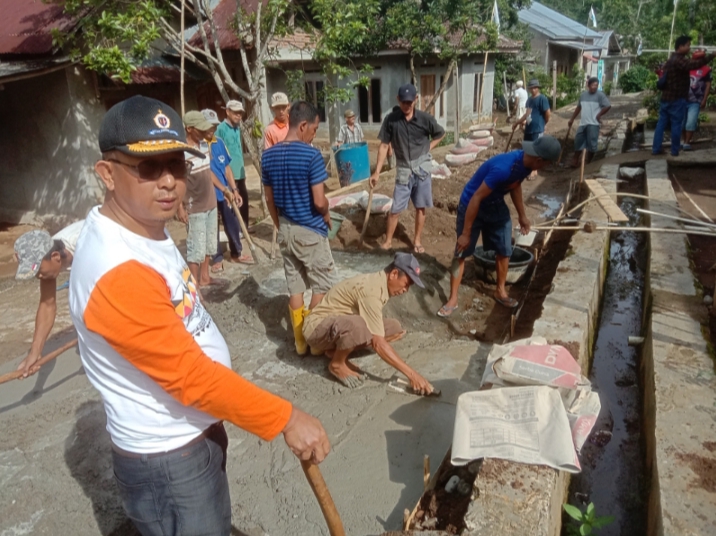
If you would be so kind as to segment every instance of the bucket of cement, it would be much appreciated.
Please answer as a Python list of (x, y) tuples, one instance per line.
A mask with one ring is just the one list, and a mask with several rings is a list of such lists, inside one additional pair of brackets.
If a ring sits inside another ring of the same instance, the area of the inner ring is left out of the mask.
[[(534, 256), (528, 251), (522, 248), (515, 246), (511, 255), (509, 265), (506, 283), (509, 284), (517, 283), (525, 276), (530, 265), (534, 261)], [(475, 248), (474, 257), (475, 269), (478, 277), (489, 283), (496, 283), (497, 278), (496, 274), (495, 251), (485, 251), (481, 245)]]

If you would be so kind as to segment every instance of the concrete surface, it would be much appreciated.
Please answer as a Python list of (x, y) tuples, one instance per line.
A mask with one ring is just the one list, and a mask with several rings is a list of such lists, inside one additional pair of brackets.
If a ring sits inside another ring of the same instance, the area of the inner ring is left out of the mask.
[[(666, 159), (669, 166), (680, 167), (711, 167), (716, 165), (716, 148), (693, 151), (682, 151), (678, 157), (674, 157), (670, 155)], [(699, 148), (698, 144), (694, 147)]]
[[(716, 534), (716, 458), (714, 452), (716, 433), (716, 379), (714, 375), (714, 363), (702, 331), (703, 308), (690, 271), (687, 241), (685, 235), (650, 233), (651, 276), (648, 287), (652, 303), (642, 365), (645, 393), (645, 429), (647, 433), (647, 468), (651, 471), (652, 483), (649, 495), (648, 536), (703, 536)], [(676, 204), (676, 199), (664, 161), (648, 161), (646, 168), (647, 195)], [(655, 227), (677, 227), (676, 222), (652, 216), (651, 225)], [(663, 204), (652, 203), (652, 210), (668, 213)]]
[[(386, 314), (401, 319), (409, 334), (395, 345), (399, 354), (443, 391), (441, 399), (421, 399), (385, 391), (393, 370), (369, 352), (355, 361), (372, 376), (365, 386), (355, 391), (345, 389), (327, 375), (325, 357), (298, 358), (292, 350), (292, 338), (287, 331), (285, 285), (280, 261), (252, 268), (249, 276), (241, 266), (227, 265), (234, 277), (231, 284), (207, 296), (207, 306), (230, 345), (234, 369), (260, 385), (282, 395), (319, 418), (327, 429), (334, 451), (320, 467), (350, 536), (376, 535), (401, 528), (405, 508), (413, 509), (422, 491), (424, 453), (430, 455), (435, 468), (451, 443), (455, 401), (462, 392), (478, 388), (488, 348), (473, 341), (436, 337), (435, 326), (442, 325), (434, 314), (442, 300), (436, 289), (447, 286), (443, 270), (424, 262), (422, 274), (429, 290), (414, 290), (389, 302)], [(7, 536), (25, 534), (136, 535), (122, 510), (114, 483), (104, 411), (98, 396), (83, 374), (76, 350), (69, 351), (42, 370), (36, 378), (0, 385), (0, 426), (7, 432), (0, 435), (0, 535)], [(278, 535), (315, 536), (327, 534), (322, 515), (295, 457), (288, 450), (280, 437), (268, 444), (229, 425), (230, 444), (228, 466), (235, 534), (252, 536)], [(387, 264), (387, 256), (335, 254), (341, 276), (378, 269)], [(30, 293), (23, 303), (33, 303), (37, 285), (13, 285), (3, 290), (22, 305), (20, 290)], [(75, 336), (68, 330), (48, 344), (48, 351)], [(19, 358), (0, 366), (0, 374), (13, 370)]]
[[(466, 514), (467, 535), (474, 536), (510, 535), (559, 536), (561, 529), (562, 505), (565, 501), (569, 484), (569, 474), (542, 466), (519, 464), (502, 460), (486, 459), (475, 482), (475, 497)], [(542, 315), (534, 324), (533, 336), (544, 336), (550, 343), (564, 345), (579, 362), (585, 374), (589, 367), (589, 359), (600, 302), (602, 285), (604, 280), (609, 243), (609, 236), (605, 230), (592, 233), (577, 232), (573, 235), (567, 255), (559, 264), (552, 290), (544, 301)], [(590, 203), (583, 212), (582, 219), (605, 220), (607, 216), (597, 203)], [(617, 179), (618, 165), (603, 165), (600, 174), (611, 179)], [(599, 181), (608, 193), (616, 190), (616, 182), (612, 180)]]

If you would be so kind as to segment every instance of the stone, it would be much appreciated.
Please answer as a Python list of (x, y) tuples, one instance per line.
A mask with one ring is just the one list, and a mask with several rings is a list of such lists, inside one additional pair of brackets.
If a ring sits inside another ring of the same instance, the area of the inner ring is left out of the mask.
[(645, 171), (645, 169), (641, 167), (621, 167), (619, 172), (620, 178), (625, 179), (643, 179)]
[(708, 306), (712, 305), (714, 301), (712, 296), (708, 295), (705, 295), (703, 299), (703, 303)]

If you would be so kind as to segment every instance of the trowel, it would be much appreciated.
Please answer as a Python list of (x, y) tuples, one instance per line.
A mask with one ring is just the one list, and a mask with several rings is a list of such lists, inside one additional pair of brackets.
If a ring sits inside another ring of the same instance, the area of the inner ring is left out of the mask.
[(433, 388), (433, 391), (427, 395), (422, 395), (417, 392), (411, 387), (410, 382), (397, 374), (394, 374), (388, 383), (387, 390), (406, 395), (416, 396), (437, 397), (441, 396), (441, 390)]

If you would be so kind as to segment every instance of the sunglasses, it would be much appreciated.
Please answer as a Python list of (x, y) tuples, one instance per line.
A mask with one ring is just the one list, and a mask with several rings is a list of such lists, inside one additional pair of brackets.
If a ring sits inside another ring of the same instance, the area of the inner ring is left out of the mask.
[(160, 178), (166, 169), (175, 178), (183, 179), (189, 175), (193, 167), (192, 162), (179, 159), (173, 159), (166, 162), (152, 159), (140, 161), (136, 166), (114, 159), (107, 159), (107, 161), (120, 164), (132, 170), (137, 177), (146, 180), (156, 180)]

